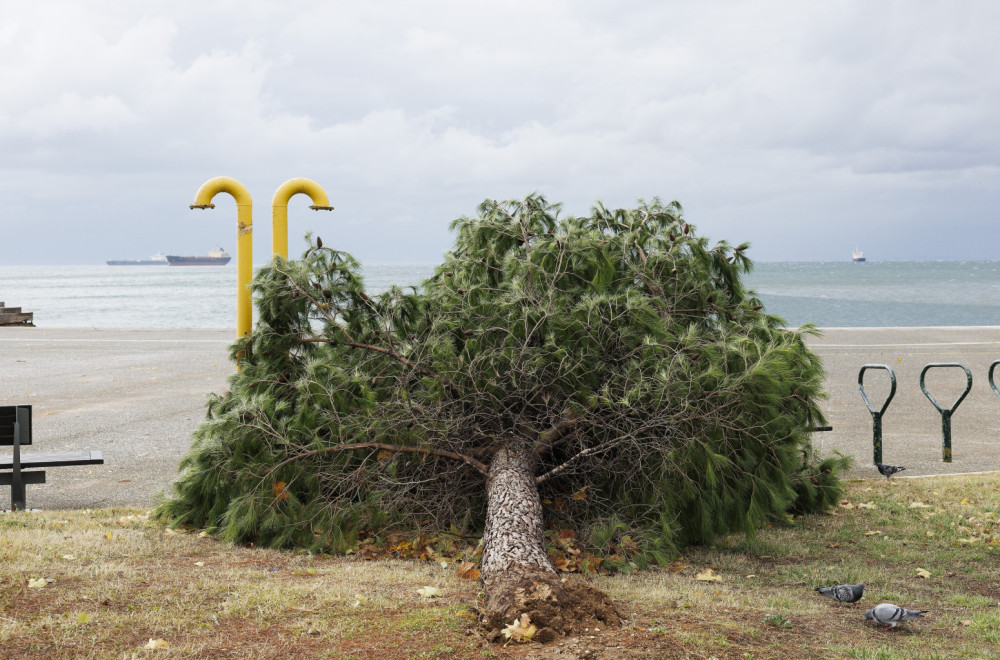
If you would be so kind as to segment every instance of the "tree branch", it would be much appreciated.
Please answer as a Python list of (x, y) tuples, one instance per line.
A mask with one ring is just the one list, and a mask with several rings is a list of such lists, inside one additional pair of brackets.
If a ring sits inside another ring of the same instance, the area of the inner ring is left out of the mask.
[(534, 449), (535, 453), (540, 454), (553, 448), (557, 445), (576, 424), (580, 422), (579, 418), (571, 415), (556, 423), (547, 430), (539, 433), (534, 444)]
[(309, 338), (301, 338), (301, 341), (307, 343), (339, 343), (348, 346), (376, 352), (389, 356), (410, 368), (424, 375), (440, 380), (442, 385), (454, 393), (456, 387), (447, 379), (442, 377), (435, 372), (419, 365), (399, 354), (393, 350), (384, 347), (361, 343), (353, 340), (340, 341), (333, 339), (318, 337), (313, 337)]
[(485, 476), (488, 472), (488, 466), (473, 458), (459, 453), (422, 447), (404, 446), (373, 442), (366, 443), (342, 443), (321, 449), (313, 450), (291, 457), (272, 468), (268, 474), (273, 472), (288, 464), (326, 453), (359, 449), (374, 449), (394, 452), (417, 453), (425, 455), (434, 455), (461, 461), (474, 468)]
[[(417, 364), (399, 354), (394, 350), (378, 346), (357, 342), (340, 323), (322, 307), (321, 303), (306, 290), (289, 277), (289, 283), (310, 301), (319, 312), (324, 315), (330, 325), (338, 329), (345, 338), (341, 343), (351, 347), (378, 352), (393, 358), (417, 372), (440, 381), (443, 387), (452, 394), (458, 394), (457, 388), (452, 382), (433, 371)], [(333, 343), (338, 340), (312, 337), (314, 338), (299, 338), (303, 343)]]
[(615, 446), (620, 438), (613, 441), (610, 441), (598, 446), (585, 449), (570, 458), (558, 466), (535, 479), (536, 486), (541, 484), (555, 476), (566, 470), (571, 463), (587, 456), (609, 450)]

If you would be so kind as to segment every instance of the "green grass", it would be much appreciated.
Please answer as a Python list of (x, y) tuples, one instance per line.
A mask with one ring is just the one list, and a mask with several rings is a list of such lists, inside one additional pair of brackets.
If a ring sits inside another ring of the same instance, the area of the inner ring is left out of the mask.
[[(502, 658), (614, 649), (612, 657), (825, 658), (1000, 658), (1000, 474), (928, 479), (854, 482), (847, 484), (846, 501), (828, 514), (799, 518), (761, 531), (751, 539), (737, 534), (706, 547), (688, 548), (678, 563), (630, 575), (588, 576), (620, 604), (626, 624), (616, 630), (581, 630), (576, 637), (547, 645), (492, 645), (477, 636), (474, 610), (481, 586), (434, 562), (356, 559), (237, 547), (191, 532), (176, 535), (135, 510), (57, 511), (0, 515), (0, 655), (15, 657), (154, 657)], [(930, 611), (925, 619), (908, 622), (891, 632), (864, 622), (863, 611), (883, 601)], [(841, 605), (816, 595), (814, 586), (860, 581), (869, 585), (860, 606)], [(441, 597), (425, 599), (415, 591), (426, 584), (440, 588)], [(171, 646), (165, 651), (143, 650), (150, 639), (165, 639)], [(694, 576), (711, 566), (722, 581), (698, 581)], [(54, 579), (41, 588), (28, 587), (29, 579)]]

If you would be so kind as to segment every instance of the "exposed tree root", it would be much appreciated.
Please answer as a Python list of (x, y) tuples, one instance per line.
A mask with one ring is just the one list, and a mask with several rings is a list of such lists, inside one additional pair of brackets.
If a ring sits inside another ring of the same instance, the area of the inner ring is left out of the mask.
[(610, 598), (605, 593), (577, 579), (570, 580), (532, 566), (514, 566), (484, 583), (485, 603), (480, 620), (488, 639), (492, 641), (506, 641), (502, 630), (527, 613), (531, 624), (538, 626), (532, 641), (547, 642), (586, 627), (619, 626), (621, 621), (621, 614)]

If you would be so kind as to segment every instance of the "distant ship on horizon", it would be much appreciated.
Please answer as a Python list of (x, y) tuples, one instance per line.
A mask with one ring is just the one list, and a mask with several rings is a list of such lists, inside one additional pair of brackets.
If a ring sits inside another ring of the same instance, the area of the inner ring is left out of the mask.
[(184, 256), (178, 255), (165, 255), (159, 252), (146, 259), (107, 260), (106, 264), (110, 266), (151, 266), (156, 265), (169, 266), (193, 266), (197, 265), (208, 266), (223, 266), (229, 263), (231, 256), (220, 247), (210, 251), (205, 255)]
[(110, 266), (135, 266), (168, 265), (168, 258), (163, 254), (158, 252), (147, 259), (117, 260), (109, 260), (105, 263)]
[(863, 256), (863, 252), (856, 248), (852, 253), (852, 261), (857, 262), (865, 262), (866, 258)]
[(204, 256), (200, 255), (188, 256), (166, 255), (166, 259), (170, 266), (222, 266), (228, 264), (232, 257), (222, 248), (218, 247)]

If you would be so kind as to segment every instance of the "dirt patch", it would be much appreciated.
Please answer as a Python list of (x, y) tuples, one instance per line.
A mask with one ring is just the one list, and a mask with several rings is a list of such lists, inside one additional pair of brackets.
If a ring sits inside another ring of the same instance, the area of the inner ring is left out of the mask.
[[(488, 639), (492, 641), (511, 639), (518, 641), (523, 635), (532, 640), (544, 643), (586, 628), (617, 627), (621, 622), (621, 613), (608, 595), (578, 579), (571, 580), (527, 566), (511, 568), (483, 586), (487, 596), (483, 614), (480, 619)], [(520, 630), (531, 626), (537, 628), (526, 634)]]

